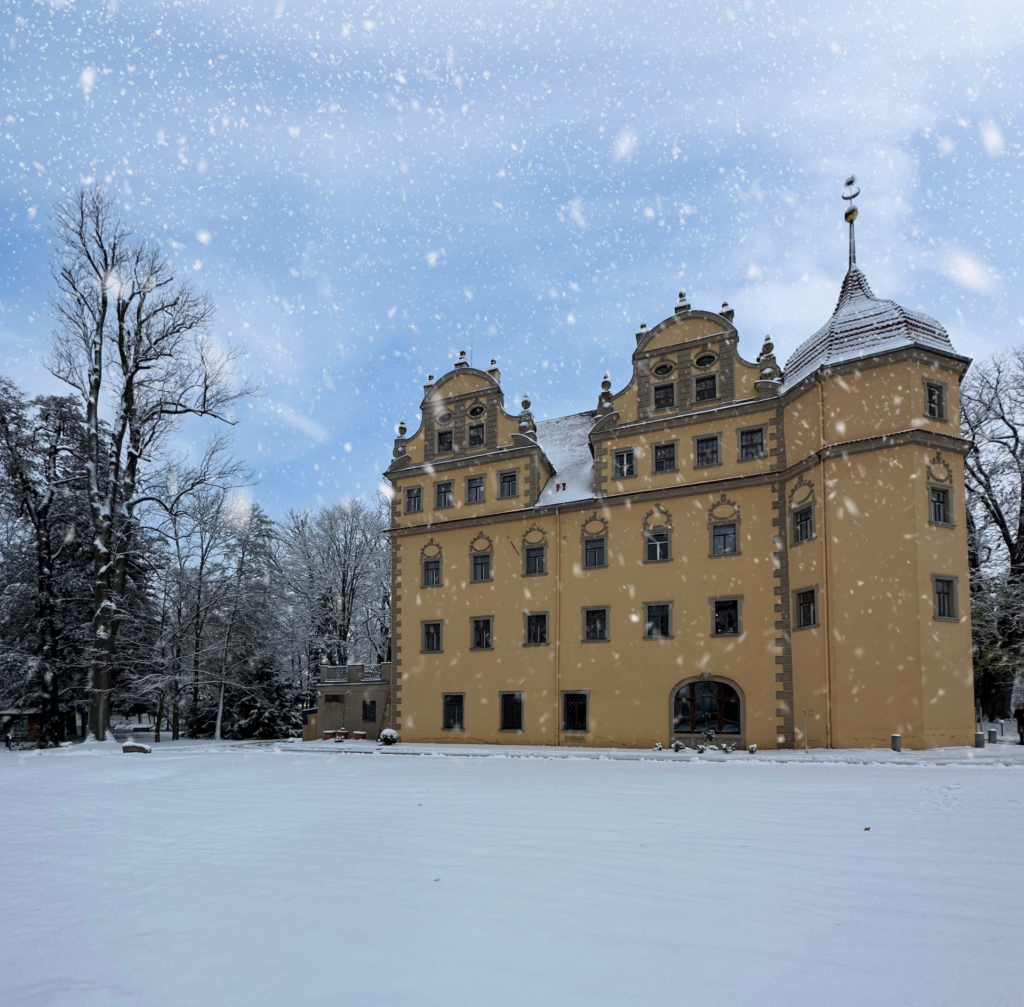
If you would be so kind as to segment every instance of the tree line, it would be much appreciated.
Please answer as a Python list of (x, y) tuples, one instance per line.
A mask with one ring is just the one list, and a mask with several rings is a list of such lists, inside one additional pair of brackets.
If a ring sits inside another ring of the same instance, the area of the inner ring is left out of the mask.
[[(274, 521), (245, 494), (251, 477), (231, 452), (229, 431), (237, 405), (258, 388), (237, 374), (238, 351), (211, 338), (212, 303), (178, 277), (155, 244), (138, 239), (101, 187), (70, 192), (53, 211), (53, 325), (46, 365), (69, 393), (28, 398), (11, 380), (0, 380), (0, 707), (42, 711), (42, 745), (53, 745), (71, 718), (102, 740), (113, 714), (148, 713), (173, 737), (281, 737), (297, 729), (300, 709), (314, 703), (320, 663), (384, 663), (390, 655), (390, 569), (385, 502), (349, 500)], [(173, 435), (189, 417), (220, 426), (194, 458), (175, 454)]]

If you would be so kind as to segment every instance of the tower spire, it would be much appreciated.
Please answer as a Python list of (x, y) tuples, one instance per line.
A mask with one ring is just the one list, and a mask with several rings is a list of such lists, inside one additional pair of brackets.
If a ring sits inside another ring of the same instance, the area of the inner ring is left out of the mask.
[(849, 256), (848, 271), (852, 271), (856, 264), (856, 256), (854, 224), (859, 212), (853, 201), (861, 192), (856, 183), (856, 175), (851, 175), (846, 180), (842, 198), (850, 204), (843, 217), (849, 225)]

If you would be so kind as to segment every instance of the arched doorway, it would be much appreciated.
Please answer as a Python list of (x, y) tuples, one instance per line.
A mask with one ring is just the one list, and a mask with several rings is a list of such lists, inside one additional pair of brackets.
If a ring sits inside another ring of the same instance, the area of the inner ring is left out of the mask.
[(687, 680), (674, 687), (671, 698), (671, 721), (672, 739), (686, 743), (697, 742), (706, 731), (712, 731), (723, 741), (741, 746), (745, 745), (745, 706), (743, 694), (737, 685), (729, 680), (715, 676), (706, 677), (702, 676)]

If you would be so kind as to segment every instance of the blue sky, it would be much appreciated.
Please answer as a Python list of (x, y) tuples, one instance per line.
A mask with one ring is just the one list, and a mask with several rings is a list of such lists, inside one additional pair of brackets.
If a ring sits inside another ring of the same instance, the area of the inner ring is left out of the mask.
[[(841, 181), (854, 171), (862, 182), (857, 255), (877, 294), (932, 314), (946, 325), (958, 350), (979, 358), (1020, 342), (1024, 332), (1021, 262), (1023, 37), (1020, 3), (851, 4), (697, 3), (395, 3), (345, 7), (337, 3), (9, 3), (2, 10), (3, 195), (0, 249), (0, 370), (33, 392), (58, 389), (41, 364), (50, 326), (47, 213), (62, 185), (103, 181), (141, 233), (159, 241), (180, 272), (210, 293), (218, 306), (214, 337), (244, 348), (246, 370), (263, 383), (263, 395), (238, 411), (235, 446), (257, 474), (252, 494), (273, 514), (376, 490), (400, 419), (416, 427), (423, 382), (471, 347), (477, 365), (498, 358), (509, 410), (529, 391), (538, 419), (595, 407), (605, 369), (617, 388), (628, 380), (634, 331), (671, 313), (679, 288), (703, 309), (730, 302), (748, 359), (770, 331), (782, 360), (829, 317), (846, 267)], [(184, 447), (213, 432), (208, 426), (182, 430)]]

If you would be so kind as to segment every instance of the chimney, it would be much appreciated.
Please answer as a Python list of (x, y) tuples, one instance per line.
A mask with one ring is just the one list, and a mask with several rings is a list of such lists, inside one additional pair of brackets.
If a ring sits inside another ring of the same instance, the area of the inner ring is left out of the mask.
[(434, 375), (428, 373), (427, 383), (423, 386), (424, 390), (424, 395), (425, 397), (429, 394), (433, 387), (434, 381)]
[(488, 375), (491, 376), (500, 386), (501, 373), (496, 364), (496, 359), (491, 359), (490, 366), (487, 371)]
[(455, 364), (455, 368), (467, 368), (469, 365), (466, 359), (466, 353), (463, 349), (460, 353), (459, 358)]

